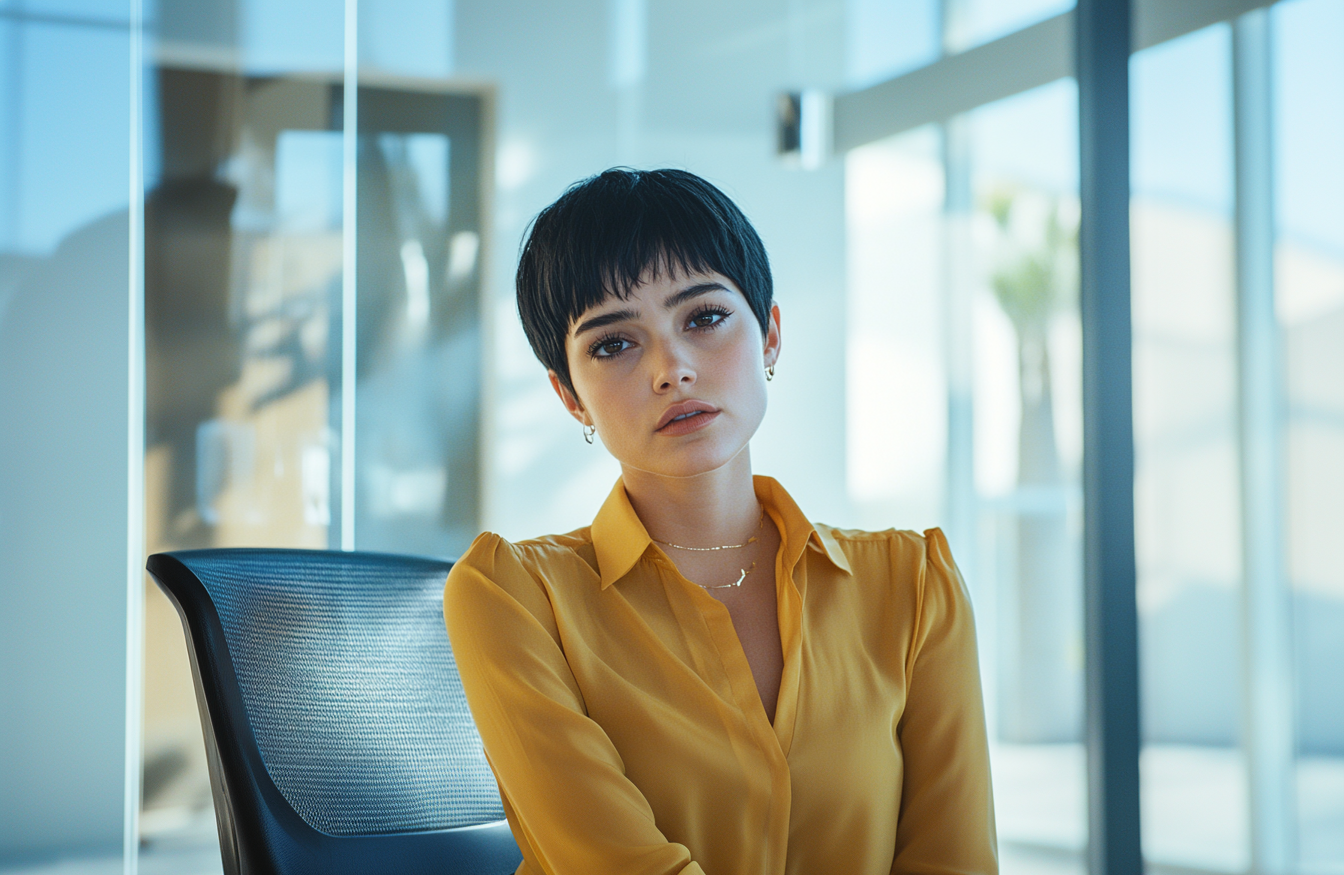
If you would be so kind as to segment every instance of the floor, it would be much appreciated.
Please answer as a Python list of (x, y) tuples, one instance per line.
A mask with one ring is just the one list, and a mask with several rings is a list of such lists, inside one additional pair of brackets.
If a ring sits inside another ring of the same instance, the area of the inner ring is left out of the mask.
[[(1148, 746), (1141, 758), (1144, 849), (1150, 875), (1191, 875), (1245, 872), (1248, 867), (1244, 771), (1237, 750), (1186, 746)], [(1002, 875), (1084, 875), (1086, 827), (1084, 750), (1080, 745), (1001, 746), (992, 751)], [(1344, 758), (1300, 758), (1297, 772), (1300, 875), (1344, 875)], [(212, 810), (156, 811), (145, 816), (139, 870), (142, 875), (222, 875)], [(0, 865), (4, 875), (121, 875), (123, 868), (120, 857), (56, 860), (40, 864)]]
[[(1176, 745), (1148, 745), (1141, 754), (1141, 828), (1145, 856), (1151, 871), (1239, 873), (1249, 869), (1247, 791), (1241, 754), (1238, 749)], [(1062, 875), (1082, 872), (1086, 833), (1085, 751), (1081, 745), (1000, 745), (991, 750), (1003, 875)], [(1297, 771), (1298, 871), (1304, 875), (1344, 875), (1344, 757), (1300, 757)]]

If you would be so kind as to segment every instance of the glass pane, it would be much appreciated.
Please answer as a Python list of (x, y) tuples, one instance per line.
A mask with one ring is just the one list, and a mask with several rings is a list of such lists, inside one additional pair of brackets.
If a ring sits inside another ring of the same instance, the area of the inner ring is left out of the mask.
[[(147, 121), (153, 182), (146, 200), (146, 280), (149, 384), (148, 533), (150, 552), (196, 546), (340, 547), (343, 513), (353, 513), (357, 548), (445, 556), (462, 551), (479, 529), (480, 283), (488, 182), (482, 180), (489, 111), (480, 87), (452, 90), (440, 81), (381, 78), (391, 84), (360, 87), (357, 151), (356, 312), (344, 312), (345, 182), (343, 56), (344, 4), (338, 0), (298, 4), (225, 6), (212, 10), (170, 2), (160, 7), (152, 115)], [(199, 721), (178, 617), (155, 588), (148, 591), (144, 834), (154, 841), (216, 843)], [(354, 428), (342, 429), (343, 331), (345, 319), (356, 320)], [(343, 434), (354, 433), (354, 489), (342, 494)], [(403, 66), (402, 72), (444, 72), (425, 67)], [(422, 55), (444, 48), (446, 35)]]
[(454, 3), (441, 0), (360, 0), (359, 60), (362, 68), (405, 75), (429, 77), (444, 77), (453, 73), (455, 33)]
[(850, 500), (859, 525), (928, 525), (932, 518), (945, 527), (974, 599), (991, 745), (1003, 872), (1083, 872), (1086, 841), (1086, 784), (1082, 728), (1081, 505), (1078, 482), (1081, 447), (1080, 343), (1076, 296), (1077, 163), (1076, 89), (1063, 81), (980, 109), (937, 130), (919, 130), (855, 150), (846, 157), (846, 211), (848, 246), (848, 452)]
[(485, 187), (481, 179), (485, 108), (479, 93), (410, 92), (402, 89), (363, 87), (360, 96), (358, 264), (359, 268), (358, 383), (356, 395), (356, 545), (360, 549), (432, 555), (459, 555), (479, 532), (480, 506), (479, 438), (481, 389), (480, 262), (483, 256)]
[(1326, 0), (1297, 0), (1274, 8), (1277, 202), (1276, 293), (1286, 380), (1286, 555), (1294, 600), (1297, 721), (1298, 848), (1301, 871), (1308, 873), (1344, 873), (1344, 686), (1340, 684), (1339, 667), (1344, 664), (1344, 560), (1339, 534), (1344, 528), (1344, 385), (1344, 263), (1344, 164), (1344, 95), (1334, 84), (1344, 78), (1344, 59), (1336, 49), (1344, 35), (1344, 5)]
[(846, 221), (848, 254), (847, 429), (848, 492), (858, 527), (930, 527), (943, 513), (947, 405), (942, 298), (943, 272), (940, 232), (944, 194), (939, 131), (929, 128), (857, 149), (846, 155)]
[(1082, 743), (1081, 499), (1079, 481), (1081, 448), (1080, 330), (1077, 307), (1077, 177), (1076, 86), (1068, 79), (976, 110), (969, 117), (970, 238), (975, 268), (970, 294), (970, 329), (973, 349), (974, 481), (978, 521), (978, 589), (993, 595), (977, 604), (977, 621), (993, 657), (990, 709), (997, 809), (1006, 870), (1033, 870), (1050, 858), (1080, 872), (1086, 842), (1084, 753)]
[[(196, 547), (241, 546), (328, 547), (339, 520), (339, 409), (342, 254), (342, 146), (339, 115), (339, 72), (344, 6), (340, 0), (256, 6), (162, 0), (148, 13), (156, 28), (145, 48), (154, 65), (147, 73), (145, 239), (147, 415), (146, 532), (148, 552)], [(200, 720), (180, 619), (155, 585), (146, 590), (146, 657), (142, 836), (149, 866), (159, 854), (190, 852), (197, 856), (173, 866), (220, 865)], [(277, 21), (285, 8), (303, 17)], [(300, 70), (305, 78), (275, 75)]]
[(1138, 53), (1132, 60), (1132, 268), (1136, 485), (1136, 534), (1144, 748), (1141, 760), (1144, 854), (1150, 862), (1219, 871), (1241, 871), (1249, 864), (1246, 773), (1241, 752), (1241, 590), (1232, 152), (1231, 30), (1219, 25)]
[[(234, 9), (230, 21), (245, 70), (256, 73), (298, 73), (316, 71), (335, 73), (343, 69), (345, 20), (343, 0), (286, 0), (280, 3), (269, 0), (239, 0), (228, 4), (212, 0), (221, 14)], [(180, 7), (185, 11), (198, 5), (185, 0), (159, 0)]]

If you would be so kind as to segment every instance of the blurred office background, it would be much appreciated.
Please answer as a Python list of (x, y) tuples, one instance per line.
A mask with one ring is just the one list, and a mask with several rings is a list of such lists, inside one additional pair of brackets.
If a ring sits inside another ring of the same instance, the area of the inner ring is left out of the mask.
[[(1078, 117), (1067, 0), (580, 0), (284, 0), (0, 0), (0, 871), (117, 872), (134, 845), (142, 872), (220, 871), (201, 731), (179, 618), (140, 571), (145, 553), (199, 546), (339, 547), (456, 556), (482, 528), (516, 538), (585, 526), (619, 472), (600, 444), (590, 448), (555, 399), (516, 322), (511, 277), (526, 223), (571, 182), (613, 165), (685, 167), (721, 185), (758, 226), (772, 257), (786, 340), (766, 422), (753, 446), (757, 471), (779, 477), (814, 518), (845, 526), (946, 529), (976, 602), (1004, 872), (1082, 873), (1087, 834), (1083, 723)], [(1344, 0), (1152, 2), (1137, 3), (1131, 82), (1135, 484), (1141, 661), (1143, 845), (1150, 868), (1171, 873), (1344, 873), (1344, 51)], [(1272, 311), (1240, 307), (1251, 253), (1271, 268)], [(1285, 634), (1266, 634), (1251, 591), (1281, 599)], [(806, 111), (801, 148), (780, 150), (780, 126), (795, 107)], [(1250, 363), (1240, 351), (1250, 333), (1272, 338), (1278, 356)], [(872, 110), (825, 121), (826, 95)], [(1288, 739), (1281, 750), (1247, 737), (1254, 720)], [(1249, 713), (1252, 692), (1284, 703), (1271, 715)]]

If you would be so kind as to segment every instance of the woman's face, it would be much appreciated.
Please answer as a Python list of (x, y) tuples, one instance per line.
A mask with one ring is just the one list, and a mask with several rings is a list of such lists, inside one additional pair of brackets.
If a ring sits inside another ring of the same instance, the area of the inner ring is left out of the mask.
[(610, 452), (626, 467), (670, 477), (695, 476), (723, 466), (745, 448), (761, 422), (766, 408), (765, 368), (774, 365), (780, 347), (779, 310), (774, 306), (765, 338), (742, 292), (727, 278), (715, 272), (683, 274), (664, 270), (659, 278), (636, 287), (626, 301), (613, 296), (584, 312), (572, 325), (565, 345), (575, 393), (570, 393), (551, 371), (551, 382), (572, 415), (584, 425), (593, 425)]

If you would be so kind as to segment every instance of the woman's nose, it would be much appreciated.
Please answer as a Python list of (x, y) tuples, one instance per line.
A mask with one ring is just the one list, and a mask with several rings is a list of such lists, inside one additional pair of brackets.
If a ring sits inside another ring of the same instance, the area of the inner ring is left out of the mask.
[(663, 347), (657, 361), (654, 383), (655, 392), (664, 393), (680, 387), (689, 386), (695, 382), (696, 374), (690, 363), (674, 343)]

